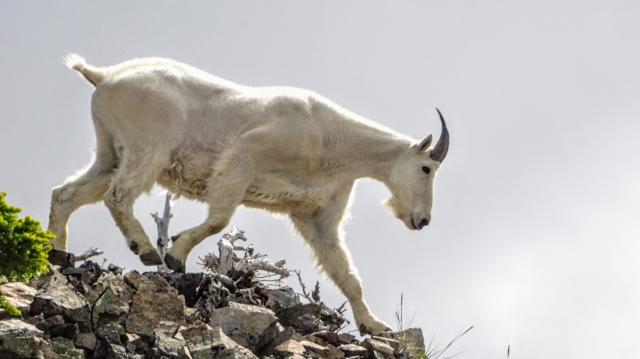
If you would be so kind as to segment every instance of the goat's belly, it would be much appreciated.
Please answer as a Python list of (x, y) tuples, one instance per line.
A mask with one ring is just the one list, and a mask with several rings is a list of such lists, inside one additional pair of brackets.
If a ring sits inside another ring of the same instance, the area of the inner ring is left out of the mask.
[(321, 188), (300, 184), (295, 184), (283, 179), (259, 179), (249, 186), (243, 200), (243, 204), (249, 207), (262, 208), (278, 212), (303, 211), (312, 210), (323, 205), (326, 201), (326, 196)]

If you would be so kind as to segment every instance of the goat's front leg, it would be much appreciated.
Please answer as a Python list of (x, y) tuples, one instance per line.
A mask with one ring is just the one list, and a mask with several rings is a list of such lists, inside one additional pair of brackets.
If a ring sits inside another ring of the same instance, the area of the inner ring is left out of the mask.
[(227, 226), (236, 206), (230, 207), (210, 206), (208, 218), (202, 224), (184, 231), (175, 236), (172, 236), (173, 244), (164, 258), (165, 263), (171, 270), (182, 272), (186, 271), (186, 261), (192, 249), (206, 238), (219, 232)]
[(352, 260), (348, 249), (340, 236), (339, 224), (345, 207), (341, 208), (330, 208), (317, 211), (311, 215), (291, 215), (293, 223), (313, 250), (319, 265), (322, 269), (347, 298), (351, 306), (356, 324), (361, 334), (372, 334), (390, 330), (389, 326), (374, 315), (368, 306), (364, 298), (362, 284)]
[(206, 238), (223, 230), (227, 225), (236, 208), (243, 200), (247, 189), (253, 177), (253, 168), (251, 159), (241, 155), (235, 155), (232, 160), (225, 161), (217, 166), (212, 177), (208, 182), (205, 197), (209, 207), (209, 213), (207, 218), (202, 224), (182, 232), (171, 238), (174, 242), (164, 259), (166, 266), (176, 271), (185, 271), (186, 260), (192, 249)]

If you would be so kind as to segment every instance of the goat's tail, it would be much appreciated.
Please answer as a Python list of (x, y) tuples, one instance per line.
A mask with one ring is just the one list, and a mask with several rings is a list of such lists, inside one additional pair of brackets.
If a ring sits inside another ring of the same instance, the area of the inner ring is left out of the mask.
[(67, 67), (78, 72), (88, 81), (97, 87), (106, 77), (106, 70), (93, 66), (87, 64), (84, 58), (76, 54), (72, 53), (65, 56), (64, 61)]

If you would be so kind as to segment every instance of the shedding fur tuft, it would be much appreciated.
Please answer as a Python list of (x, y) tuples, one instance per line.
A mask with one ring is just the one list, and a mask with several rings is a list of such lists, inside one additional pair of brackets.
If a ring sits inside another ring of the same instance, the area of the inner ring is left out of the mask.
[(72, 53), (65, 56), (64, 59), (65, 64), (68, 68), (78, 72), (88, 81), (97, 87), (105, 78), (105, 72), (104, 70), (87, 64), (85, 59), (77, 54)]
[(86, 60), (82, 57), (77, 54), (73, 53), (69, 54), (67, 54), (64, 58), (64, 62), (66, 66), (70, 69), (80, 72), (83, 70), (86, 65)]

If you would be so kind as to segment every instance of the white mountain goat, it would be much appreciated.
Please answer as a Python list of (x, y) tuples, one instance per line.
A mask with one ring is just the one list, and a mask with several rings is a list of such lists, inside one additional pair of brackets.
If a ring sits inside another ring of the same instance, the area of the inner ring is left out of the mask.
[(53, 190), (49, 223), (49, 229), (56, 234), (55, 249), (67, 250), (67, 222), (72, 212), (83, 205), (103, 200), (132, 250), (146, 266), (163, 263), (133, 212), (133, 204), (137, 197), (157, 183), (176, 194), (209, 204), (209, 214), (204, 222), (173, 237), (174, 242), (164, 261), (172, 270), (183, 270), (189, 252), (205, 238), (219, 232), (227, 225), (237, 206), (242, 205), (287, 214), (315, 254), (318, 264), (350, 301), (357, 326), (363, 334), (389, 330), (388, 326), (373, 315), (364, 299), (361, 281), (342, 238), (341, 225), (355, 180), (366, 176), (383, 182), (393, 195), (386, 205), (409, 229), (419, 230), (430, 223), (434, 175), (447, 154), (449, 135), (441, 113), (442, 133), (436, 145), (430, 150), (431, 134), (420, 141), (399, 134), (356, 115), (311, 91), (282, 87), (248, 87), (229, 82), (182, 63), (160, 58), (137, 59), (108, 67), (89, 66), (79, 55), (68, 55), (66, 63), (95, 86), (91, 104), (97, 142), (96, 159), (85, 172)]

